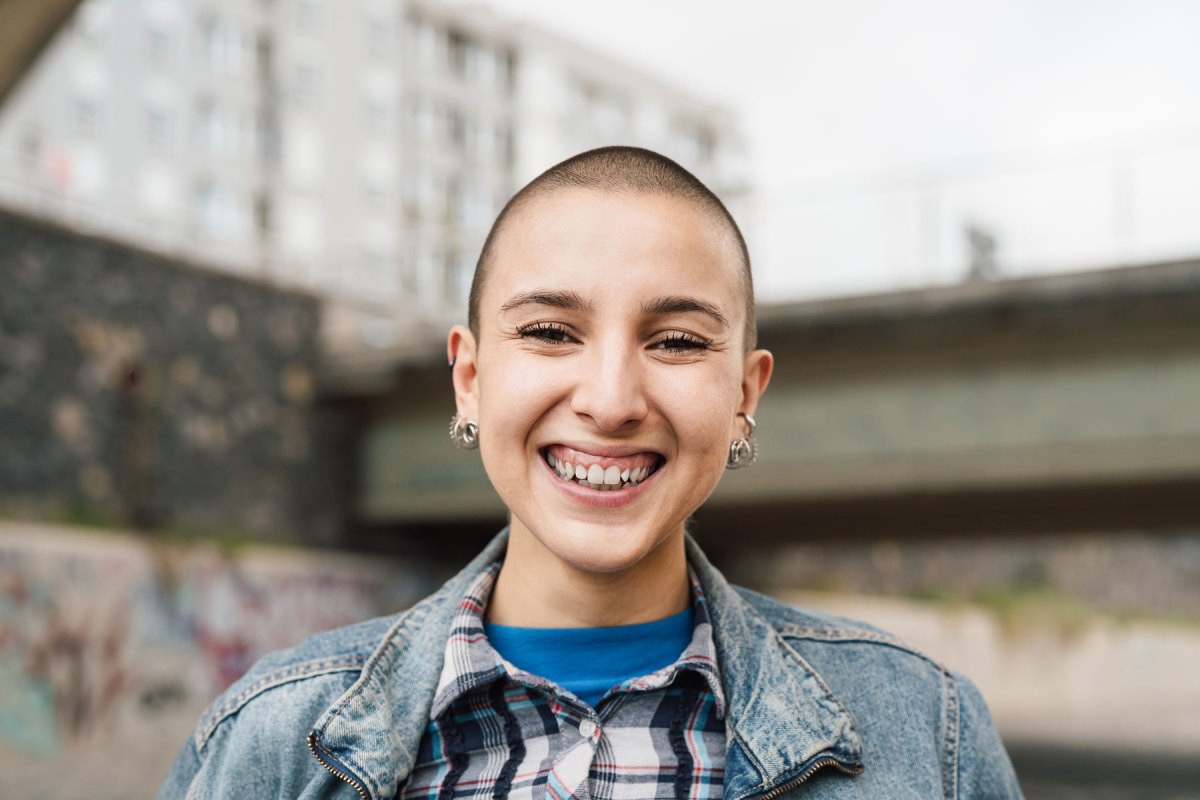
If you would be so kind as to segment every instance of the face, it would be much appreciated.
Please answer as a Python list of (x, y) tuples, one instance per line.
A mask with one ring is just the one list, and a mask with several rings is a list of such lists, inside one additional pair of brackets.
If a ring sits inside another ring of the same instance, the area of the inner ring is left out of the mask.
[(733, 238), (704, 210), (680, 198), (564, 189), (534, 200), (505, 224), (480, 301), (479, 341), (463, 326), (452, 330), (449, 343), (459, 413), (478, 421), (483, 467), (511, 513), (511, 536), (532, 538), (546, 556), (573, 570), (610, 573), (637, 568), (668, 541), (682, 539), (684, 522), (712, 492), (722, 474), (730, 442), (746, 433), (739, 411), (751, 414), (770, 377), (771, 355), (765, 351), (744, 352), (745, 299)]

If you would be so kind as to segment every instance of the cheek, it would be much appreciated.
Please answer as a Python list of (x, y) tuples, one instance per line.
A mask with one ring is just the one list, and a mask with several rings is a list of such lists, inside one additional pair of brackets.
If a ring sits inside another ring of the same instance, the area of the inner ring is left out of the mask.
[(698, 459), (711, 460), (723, 465), (730, 441), (730, 421), (733, 417), (740, 395), (740, 382), (722, 373), (717, 375), (696, 375), (693, 380), (675, 380), (665, 384), (664, 389), (669, 400), (664, 407), (669, 409), (669, 418), (679, 437), (681, 451), (691, 451)]
[[(513, 439), (524, 439), (533, 425), (563, 394), (562, 370), (556, 371), (525, 359), (509, 359), (481, 368), (479, 374), (479, 422), (481, 430), (481, 447), (489, 441), (506, 441), (511, 448)], [(486, 428), (489, 432), (486, 436), (482, 433)]]

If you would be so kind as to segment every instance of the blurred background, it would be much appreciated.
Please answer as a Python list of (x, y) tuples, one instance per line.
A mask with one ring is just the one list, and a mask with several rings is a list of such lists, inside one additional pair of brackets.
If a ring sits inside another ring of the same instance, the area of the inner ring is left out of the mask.
[(780, 362), (759, 414), (760, 464), (728, 476), (694, 522), (695, 535), (733, 579), (793, 601), (875, 622), (976, 679), (988, 700), (1030, 798), (1200, 798), (1200, 47), (1200, 4), (1117, 0), (737, 3), (372, 0), (0, 0), (0, 796), (151, 798), (201, 709), (259, 656), (318, 630), (401, 609), (433, 589), (504, 523), (476, 456), (453, 449), (444, 432), (454, 405), (442, 356), (447, 325), (462, 319), (474, 260), (491, 219), (515, 189), (554, 162), (593, 145), (636, 143), (670, 155), (715, 188), (743, 224), (754, 257), (763, 343)]

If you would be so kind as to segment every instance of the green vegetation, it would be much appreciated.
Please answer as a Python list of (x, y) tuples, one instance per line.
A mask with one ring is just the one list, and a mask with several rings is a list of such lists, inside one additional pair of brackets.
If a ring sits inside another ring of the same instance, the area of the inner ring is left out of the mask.
[(1087, 626), (1097, 615), (1096, 610), (1084, 600), (1058, 587), (1050, 585), (1034, 587), (1019, 585), (990, 587), (977, 593), (972, 599), (973, 603), (987, 609), (997, 616), (1004, 630), (1014, 633), (1033, 627), (1054, 629), (1066, 639), (1074, 638), (1083, 633)]
[(97, 530), (111, 530), (117, 527), (110, 514), (95, 506), (76, 499), (53, 515), (53, 521), (66, 525)]
[(1127, 624), (1139, 621), (1192, 625), (1200, 625), (1200, 609), (1194, 614), (1175, 614), (1169, 615), (1103, 608), (1056, 584), (1041, 564), (1035, 562), (1029, 564), (1006, 583), (985, 586), (971, 592), (955, 592), (944, 587), (918, 585), (904, 595), (911, 600), (952, 608), (978, 607), (992, 613), (1005, 631), (1013, 635), (1033, 628), (1053, 631), (1067, 639), (1076, 637), (1084, 632), (1090, 623), (1103, 618)]
[(182, 546), (192, 546), (204, 544), (215, 545), (226, 556), (232, 557), (237, 555), (247, 547), (258, 543), (254, 534), (240, 529), (231, 529), (219, 531), (206, 531), (184, 526), (174, 526), (169, 528), (152, 531), (152, 535), (164, 543)]
[[(204, 545), (215, 545), (222, 553), (230, 557), (235, 556), (249, 546), (263, 544), (258, 536), (247, 530), (233, 528), (214, 531), (179, 525), (153, 528), (142, 531), (131, 531), (105, 510), (81, 500), (74, 500), (44, 513), (43, 519), (48, 522), (100, 534), (121, 534), (134, 533), (163, 545), (185, 547)], [(0, 516), (7, 516), (0, 508)], [(20, 514), (12, 517), (21, 518)]]

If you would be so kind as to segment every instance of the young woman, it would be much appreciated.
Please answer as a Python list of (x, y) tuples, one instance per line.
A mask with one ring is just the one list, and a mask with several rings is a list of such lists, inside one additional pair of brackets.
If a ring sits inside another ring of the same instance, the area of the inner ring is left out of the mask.
[(724, 471), (754, 461), (754, 409), (771, 376), (772, 354), (755, 347), (754, 305), (748, 255), (738, 227), (718, 199), (694, 177), (665, 157), (636, 148), (606, 148), (581, 154), (548, 170), (516, 195), (496, 220), (480, 258), (470, 298), (469, 327), (455, 326), (447, 339), (457, 410), (449, 431), (460, 447), (478, 447), (488, 476), (510, 511), (510, 524), (481, 555), (438, 592), (402, 615), (320, 635), (290, 651), (267, 657), (214, 704), (180, 754), (160, 797), (415, 798), (1015, 798), (1021, 791), (982, 700), (971, 684), (876, 628), (789, 607), (728, 584), (686, 535), (685, 522), (712, 492)]

